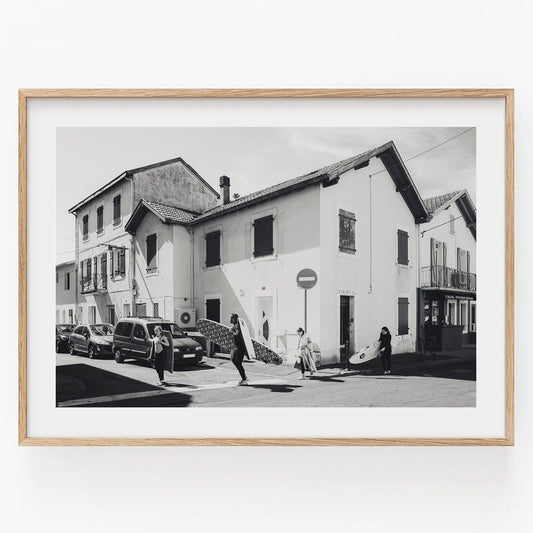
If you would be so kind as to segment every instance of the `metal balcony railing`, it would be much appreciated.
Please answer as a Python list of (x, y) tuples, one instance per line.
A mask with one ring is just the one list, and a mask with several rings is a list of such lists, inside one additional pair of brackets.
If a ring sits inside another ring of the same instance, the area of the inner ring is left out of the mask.
[(80, 279), (81, 293), (88, 293), (107, 290), (107, 274), (97, 274)]
[(442, 266), (435, 266), (431, 267), (421, 267), (421, 288), (445, 288), (476, 292), (476, 275), (474, 274)]

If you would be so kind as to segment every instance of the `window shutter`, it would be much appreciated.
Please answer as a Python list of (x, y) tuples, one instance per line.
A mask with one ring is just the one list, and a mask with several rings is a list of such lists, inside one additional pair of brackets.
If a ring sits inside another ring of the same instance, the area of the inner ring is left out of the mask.
[(220, 231), (217, 231), (206, 234), (206, 267), (216, 266), (220, 264)]
[(119, 252), (119, 259), (120, 269), (119, 271), (120, 275), (124, 275), (125, 273), (125, 251), (124, 249), (120, 249)]
[(107, 276), (107, 255), (108, 254), (105, 253), (101, 254), (101, 273), (104, 278), (108, 277)]
[(157, 240), (157, 234), (149, 234), (146, 239), (146, 253), (147, 269), (152, 269), (156, 267)]
[(398, 335), (404, 335), (408, 334), (409, 330), (408, 323), (409, 323), (408, 319), (409, 311), (409, 303), (408, 298), (398, 298)]
[(109, 254), (110, 262), (110, 274), (112, 279), (113, 279), (115, 275), (114, 266), (114, 252), (112, 249)]
[(397, 230), (398, 250), (398, 264), (407, 265), (409, 261), (408, 258), (408, 240), (409, 236), (408, 233), (402, 230)]
[(254, 257), (259, 257), (273, 254), (273, 216), (271, 215), (254, 220)]

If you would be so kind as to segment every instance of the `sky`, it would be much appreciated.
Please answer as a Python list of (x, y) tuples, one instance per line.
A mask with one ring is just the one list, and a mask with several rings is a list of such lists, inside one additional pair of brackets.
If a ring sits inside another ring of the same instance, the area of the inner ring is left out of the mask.
[(57, 128), (56, 161), (56, 264), (74, 259), (74, 217), (67, 210), (126, 170), (177, 157), (181, 157), (218, 191), (219, 176), (226, 175), (231, 178), (231, 194), (238, 193), (242, 196), (366, 151), (393, 140), (403, 160), (411, 159), (406, 165), (422, 197), (425, 198), (467, 188), (475, 204), (476, 198), (476, 131), (465, 126), (434, 128), (231, 128), (223, 127), (199, 128)]

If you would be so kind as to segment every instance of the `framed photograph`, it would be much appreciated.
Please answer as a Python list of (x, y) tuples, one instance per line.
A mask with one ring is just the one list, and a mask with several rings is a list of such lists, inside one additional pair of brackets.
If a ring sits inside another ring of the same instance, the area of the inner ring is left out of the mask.
[(514, 445), (514, 159), (513, 89), (26, 89), (19, 91), (19, 444), (35, 445)]

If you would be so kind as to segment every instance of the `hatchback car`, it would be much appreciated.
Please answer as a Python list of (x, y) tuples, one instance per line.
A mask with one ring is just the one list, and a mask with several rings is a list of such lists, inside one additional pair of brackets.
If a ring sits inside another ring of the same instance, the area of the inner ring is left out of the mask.
[(75, 327), (75, 324), (57, 324), (55, 329), (56, 333), (56, 353), (65, 352), (68, 350), (68, 342), (69, 338)]
[(152, 346), (152, 339), (155, 335), (155, 327), (160, 326), (163, 330), (171, 333), (173, 341), (175, 363), (184, 362), (199, 363), (205, 354), (204, 348), (196, 341), (190, 338), (177, 324), (157, 318), (131, 318), (121, 319), (116, 327), (113, 339), (113, 348), (115, 361), (120, 364), (126, 359), (148, 360)]
[(93, 358), (99, 355), (112, 355), (113, 351), (113, 338), (114, 328), (112, 324), (103, 324), (81, 325), (76, 327), (70, 336), (69, 341), (69, 351), (71, 355), (78, 353), (88, 354), (89, 358)]

